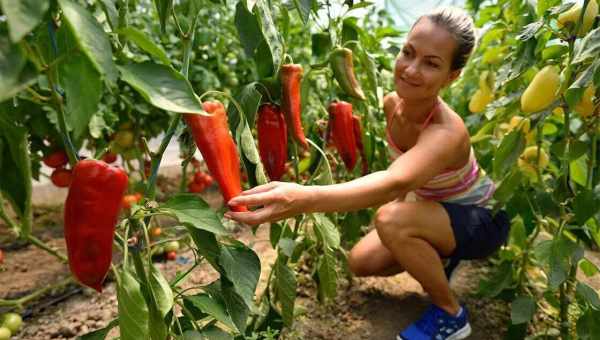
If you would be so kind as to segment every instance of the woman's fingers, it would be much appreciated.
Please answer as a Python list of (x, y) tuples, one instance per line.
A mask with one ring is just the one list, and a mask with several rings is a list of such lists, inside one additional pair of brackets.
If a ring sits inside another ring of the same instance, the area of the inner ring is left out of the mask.
[(269, 221), (271, 217), (272, 209), (268, 208), (264, 208), (253, 211), (247, 212), (234, 212), (230, 211), (225, 214), (225, 217), (229, 218), (241, 223), (252, 225), (257, 225)]
[(252, 206), (263, 206), (274, 201), (273, 193), (269, 192), (264, 192), (260, 193), (247, 195), (243, 195), (237, 196), (231, 199), (228, 203), (229, 206), (241, 205)]
[(253, 188), (246, 190), (241, 193), (241, 195), (248, 195), (260, 193), (271, 190), (272, 189), (277, 186), (278, 182), (269, 182), (269, 183), (257, 186)]

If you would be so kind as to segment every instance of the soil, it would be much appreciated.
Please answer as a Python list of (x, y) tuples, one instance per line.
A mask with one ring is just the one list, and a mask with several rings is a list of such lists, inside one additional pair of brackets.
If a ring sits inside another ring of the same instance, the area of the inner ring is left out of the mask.
[[(384, 278), (354, 278), (341, 280), (338, 290), (338, 298), (324, 305), (318, 302), (315, 288), (306, 274), (300, 274), (298, 291), (297, 310), (299, 314), (292, 329), (284, 332), (283, 339), (394, 339), (398, 331), (419, 317), (430, 301), (418, 283), (407, 274)], [(36, 308), (29, 308), (24, 310), (24, 327), (12, 339), (73, 339), (90, 331), (104, 327), (117, 315), (115, 284), (109, 280), (101, 293), (71, 283), (56, 293), (33, 304)], [(0, 246), (5, 252), (4, 264), (0, 264), (0, 299), (14, 299), (43, 287), (47, 287), (70, 277), (68, 266), (47, 253), (33, 246), (20, 246), (11, 241), (5, 227), (0, 224)], [(469, 339), (501, 339), (510, 317), (510, 306), (501, 300), (479, 299), (473, 294), (481, 278), (489, 268), (487, 262), (465, 262), (457, 269), (451, 283), (453, 290), (466, 305), (470, 313), (470, 320), (473, 332)], [(65, 247), (62, 235), (62, 212), (61, 199), (55, 205), (35, 206), (34, 234), (51, 246), (65, 253)], [(252, 247), (260, 257), (262, 265), (261, 279), (258, 290), (263, 290), (270, 266), (274, 261), (276, 255), (270, 244), (268, 226), (262, 225), (254, 236), (250, 229), (228, 226), (237, 239)], [(177, 271), (187, 268), (193, 259), (192, 251), (181, 251), (176, 261), (160, 262), (156, 265), (171, 279)], [(184, 287), (209, 283), (219, 275), (206, 264), (193, 271)], [(220, 195), (214, 186), (201, 195), (211, 206), (218, 207), (221, 203)], [(178, 184), (176, 176), (169, 180), (163, 179), (159, 184), (164, 192), (173, 192)], [(107, 339), (112, 338), (118, 332), (112, 331)]]

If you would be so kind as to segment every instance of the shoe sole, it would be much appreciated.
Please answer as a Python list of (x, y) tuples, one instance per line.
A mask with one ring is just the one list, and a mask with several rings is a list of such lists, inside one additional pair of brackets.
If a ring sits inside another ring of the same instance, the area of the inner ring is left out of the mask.
[[(468, 322), (465, 326), (450, 336), (445, 339), (448, 340), (459, 340), (467, 338), (471, 333), (472, 331), (471, 327), (469, 323)], [(405, 340), (402, 336), (398, 335), (397, 334), (396, 340)]]

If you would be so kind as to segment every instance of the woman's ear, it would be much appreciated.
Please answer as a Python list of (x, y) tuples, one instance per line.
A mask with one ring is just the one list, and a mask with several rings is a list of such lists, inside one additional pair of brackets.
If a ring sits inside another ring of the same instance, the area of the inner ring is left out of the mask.
[(450, 71), (449, 75), (445, 84), (445, 86), (448, 86), (453, 82), (460, 76), (462, 69), (458, 69), (456, 70)]

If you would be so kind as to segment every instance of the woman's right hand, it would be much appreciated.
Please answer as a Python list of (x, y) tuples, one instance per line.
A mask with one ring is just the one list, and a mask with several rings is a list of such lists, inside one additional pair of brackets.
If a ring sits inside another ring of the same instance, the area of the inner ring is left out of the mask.
[(314, 191), (308, 186), (303, 186), (296, 183), (282, 182), (275, 181), (255, 187), (242, 193), (228, 202), (229, 205), (245, 205), (250, 207), (263, 206), (257, 210), (245, 212), (236, 212), (228, 211), (224, 216), (244, 224), (256, 225), (267, 222), (271, 222), (295, 216), (301, 213), (310, 212), (311, 207), (314, 207)]

